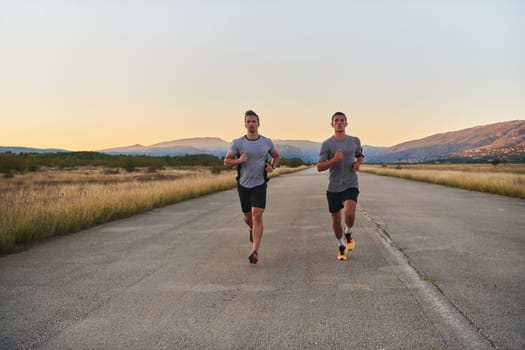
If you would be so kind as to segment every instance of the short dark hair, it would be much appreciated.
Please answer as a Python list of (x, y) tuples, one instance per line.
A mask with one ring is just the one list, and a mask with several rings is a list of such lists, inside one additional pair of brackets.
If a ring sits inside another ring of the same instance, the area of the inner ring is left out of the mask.
[(245, 113), (244, 117), (246, 121), (246, 117), (250, 116), (254, 116), (256, 117), (258, 122), (260, 122), (259, 120), (259, 116), (252, 110), (247, 110)]
[(345, 120), (347, 120), (347, 119), (346, 115), (342, 112), (335, 112), (332, 116), (331, 120), (333, 121), (333, 119), (337, 116), (341, 116), (345, 117)]

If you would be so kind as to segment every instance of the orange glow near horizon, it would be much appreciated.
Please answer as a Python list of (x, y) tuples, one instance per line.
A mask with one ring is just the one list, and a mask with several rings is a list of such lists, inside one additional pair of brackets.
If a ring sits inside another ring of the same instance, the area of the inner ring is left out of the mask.
[(149, 145), (183, 138), (216, 137), (229, 141), (244, 134), (243, 112), (253, 108), (261, 117), (261, 134), (276, 139), (322, 141), (331, 135), (330, 116), (336, 111), (344, 111), (349, 117), (348, 134), (360, 137), (364, 145), (389, 146), (439, 133), (510, 120), (525, 119), (525, 60), (525, 32), (522, 25), (525, 3), (513, 2), (504, 7), (493, 4), (395, 3), (385, 2), (380, 12), (375, 5), (365, 2), (333, 2), (302, 4), (300, 13), (290, 4), (282, 4), (277, 12), (271, 3), (239, 3), (234, 6), (187, 2), (171, 6), (163, 2), (138, 3), (122, 8), (101, 2), (84, 4), (81, 10), (60, 2), (23, 4), (9, 1), (3, 8), (1, 21), (3, 54), (1, 63), (0, 146), (18, 146), (75, 150), (98, 150), (136, 144)]

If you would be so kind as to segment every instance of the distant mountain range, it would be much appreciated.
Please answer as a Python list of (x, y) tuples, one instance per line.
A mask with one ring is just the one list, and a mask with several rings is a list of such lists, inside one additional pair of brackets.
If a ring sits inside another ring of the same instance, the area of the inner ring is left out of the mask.
[(130, 146), (100, 150), (99, 152), (110, 154), (125, 154), (140, 155), (163, 156), (174, 156), (192, 154), (210, 154), (219, 157), (223, 157), (226, 153), (230, 143), (219, 138), (211, 137), (205, 137), (203, 138), (194, 138), (182, 139), (154, 144), (155, 145), (145, 146), (137, 144)]
[(70, 152), (70, 151), (62, 149), (56, 149), (52, 148), (48, 149), (43, 149), (24, 147), (12, 146), (14, 147), (6, 146), (0, 146), (0, 153), (12, 152), (13, 153), (53, 153), (66, 152)]
[[(109, 154), (128, 154), (141, 155), (164, 156), (173, 156), (191, 154), (209, 154), (224, 158), (230, 146), (230, 142), (214, 137), (206, 137), (204, 138), (194, 138), (182, 139), (155, 144), (150, 146), (136, 145), (101, 150), (101, 152)], [(305, 161), (312, 162), (316, 162), (320, 146), (319, 142), (308, 141), (304, 140), (280, 140), (274, 139), (273, 142), (283, 157), (292, 158), (299, 158)]]
[[(480, 126), (457, 131), (437, 134), (420, 139), (406, 142), (390, 147), (377, 147), (365, 145), (363, 147), (367, 162), (372, 163), (395, 162), (416, 162), (458, 160), (483, 160), (492, 158), (503, 158), (516, 161), (525, 161), (525, 119)], [(137, 145), (100, 150), (99, 152), (110, 154), (148, 155), (153, 156), (172, 156), (192, 154), (210, 154), (219, 157), (224, 157), (231, 143), (216, 137), (182, 139), (159, 143), (149, 146)], [(283, 157), (290, 158), (299, 158), (308, 162), (316, 162), (321, 143), (304, 140), (283, 140), (273, 139), (274, 143)], [(14, 153), (29, 152), (64, 152), (67, 150), (49, 149), (45, 150), (21, 147), (0, 147), (0, 153), (10, 151)]]
[(438, 160), (462, 159), (471, 160), (499, 157), (525, 161), (525, 120), (516, 120), (514, 121), (504, 122), (474, 127), (457, 131), (436, 134), (425, 138), (406, 142), (380, 150), (367, 160), (371, 162), (420, 162)]

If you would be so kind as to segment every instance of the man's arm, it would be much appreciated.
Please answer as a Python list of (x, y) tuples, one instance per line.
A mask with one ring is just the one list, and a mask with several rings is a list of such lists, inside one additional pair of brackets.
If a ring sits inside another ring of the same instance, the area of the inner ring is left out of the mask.
[(277, 150), (274, 150), (270, 152), (271, 158), (272, 156), (272, 160), (271, 164), (275, 167), (277, 167), (279, 164), (281, 159), (280, 155)]
[(265, 170), (268, 173), (272, 173), (274, 168), (278, 166), (280, 162), (280, 157), (279, 153), (275, 150), (269, 152), (272, 158), (272, 160), (270, 164), (267, 163)]
[(235, 154), (232, 152), (228, 152), (225, 157), (224, 160), (224, 166), (229, 167), (233, 167), (233, 166), (241, 164), (247, 161), (247, 157), (246, 153), (240, 154), (242, 155), (238, 158), (235, 158)]
[(364, 157), (364, 155), (360, 154), (362, 155), (356, 156), (356, 160), (352, 165), (353, 172), (354, 171), (359, 171), (360, 165), (362, 164)]
[(332, 158), (326, 161), (322, 161), (318, 162), (317, 166), (317, 170), (320, 172), (324, 171), (330, 168), (336, 163), (343, 159), (343, 152), (339, 149)]
[(363, 153), (363, 152), (360, 141), (358, 138), (359, 146), (356, 152), (355, 153), (355, 157), (356, 161), (352, 164), (352, 170), (355, 171), (359, 171), (360, 165), (362, 164), (363, 160), (365, 157)]

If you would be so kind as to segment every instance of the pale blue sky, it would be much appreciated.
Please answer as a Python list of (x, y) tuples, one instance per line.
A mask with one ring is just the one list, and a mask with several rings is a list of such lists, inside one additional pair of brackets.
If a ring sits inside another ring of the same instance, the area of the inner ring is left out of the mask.
[(228, 141), (243, 134), (243, 111), (253, 108), (261, 117), (261, 133), (272, 138), (322, 140), (331, 135), (330, 116), (336, 111), (344, 111), (349, 117), (348, 133), (360, 137), (364, 145), (388, 146), (437, 133), (508, 120), (525, 119), (525, 1), (271, 1), (50, 1), (0, 1), (0, 145), (64, 148), (74, 150), (94, 150), (137, 143), (145, 145), (187, 137), (218, 136)]

